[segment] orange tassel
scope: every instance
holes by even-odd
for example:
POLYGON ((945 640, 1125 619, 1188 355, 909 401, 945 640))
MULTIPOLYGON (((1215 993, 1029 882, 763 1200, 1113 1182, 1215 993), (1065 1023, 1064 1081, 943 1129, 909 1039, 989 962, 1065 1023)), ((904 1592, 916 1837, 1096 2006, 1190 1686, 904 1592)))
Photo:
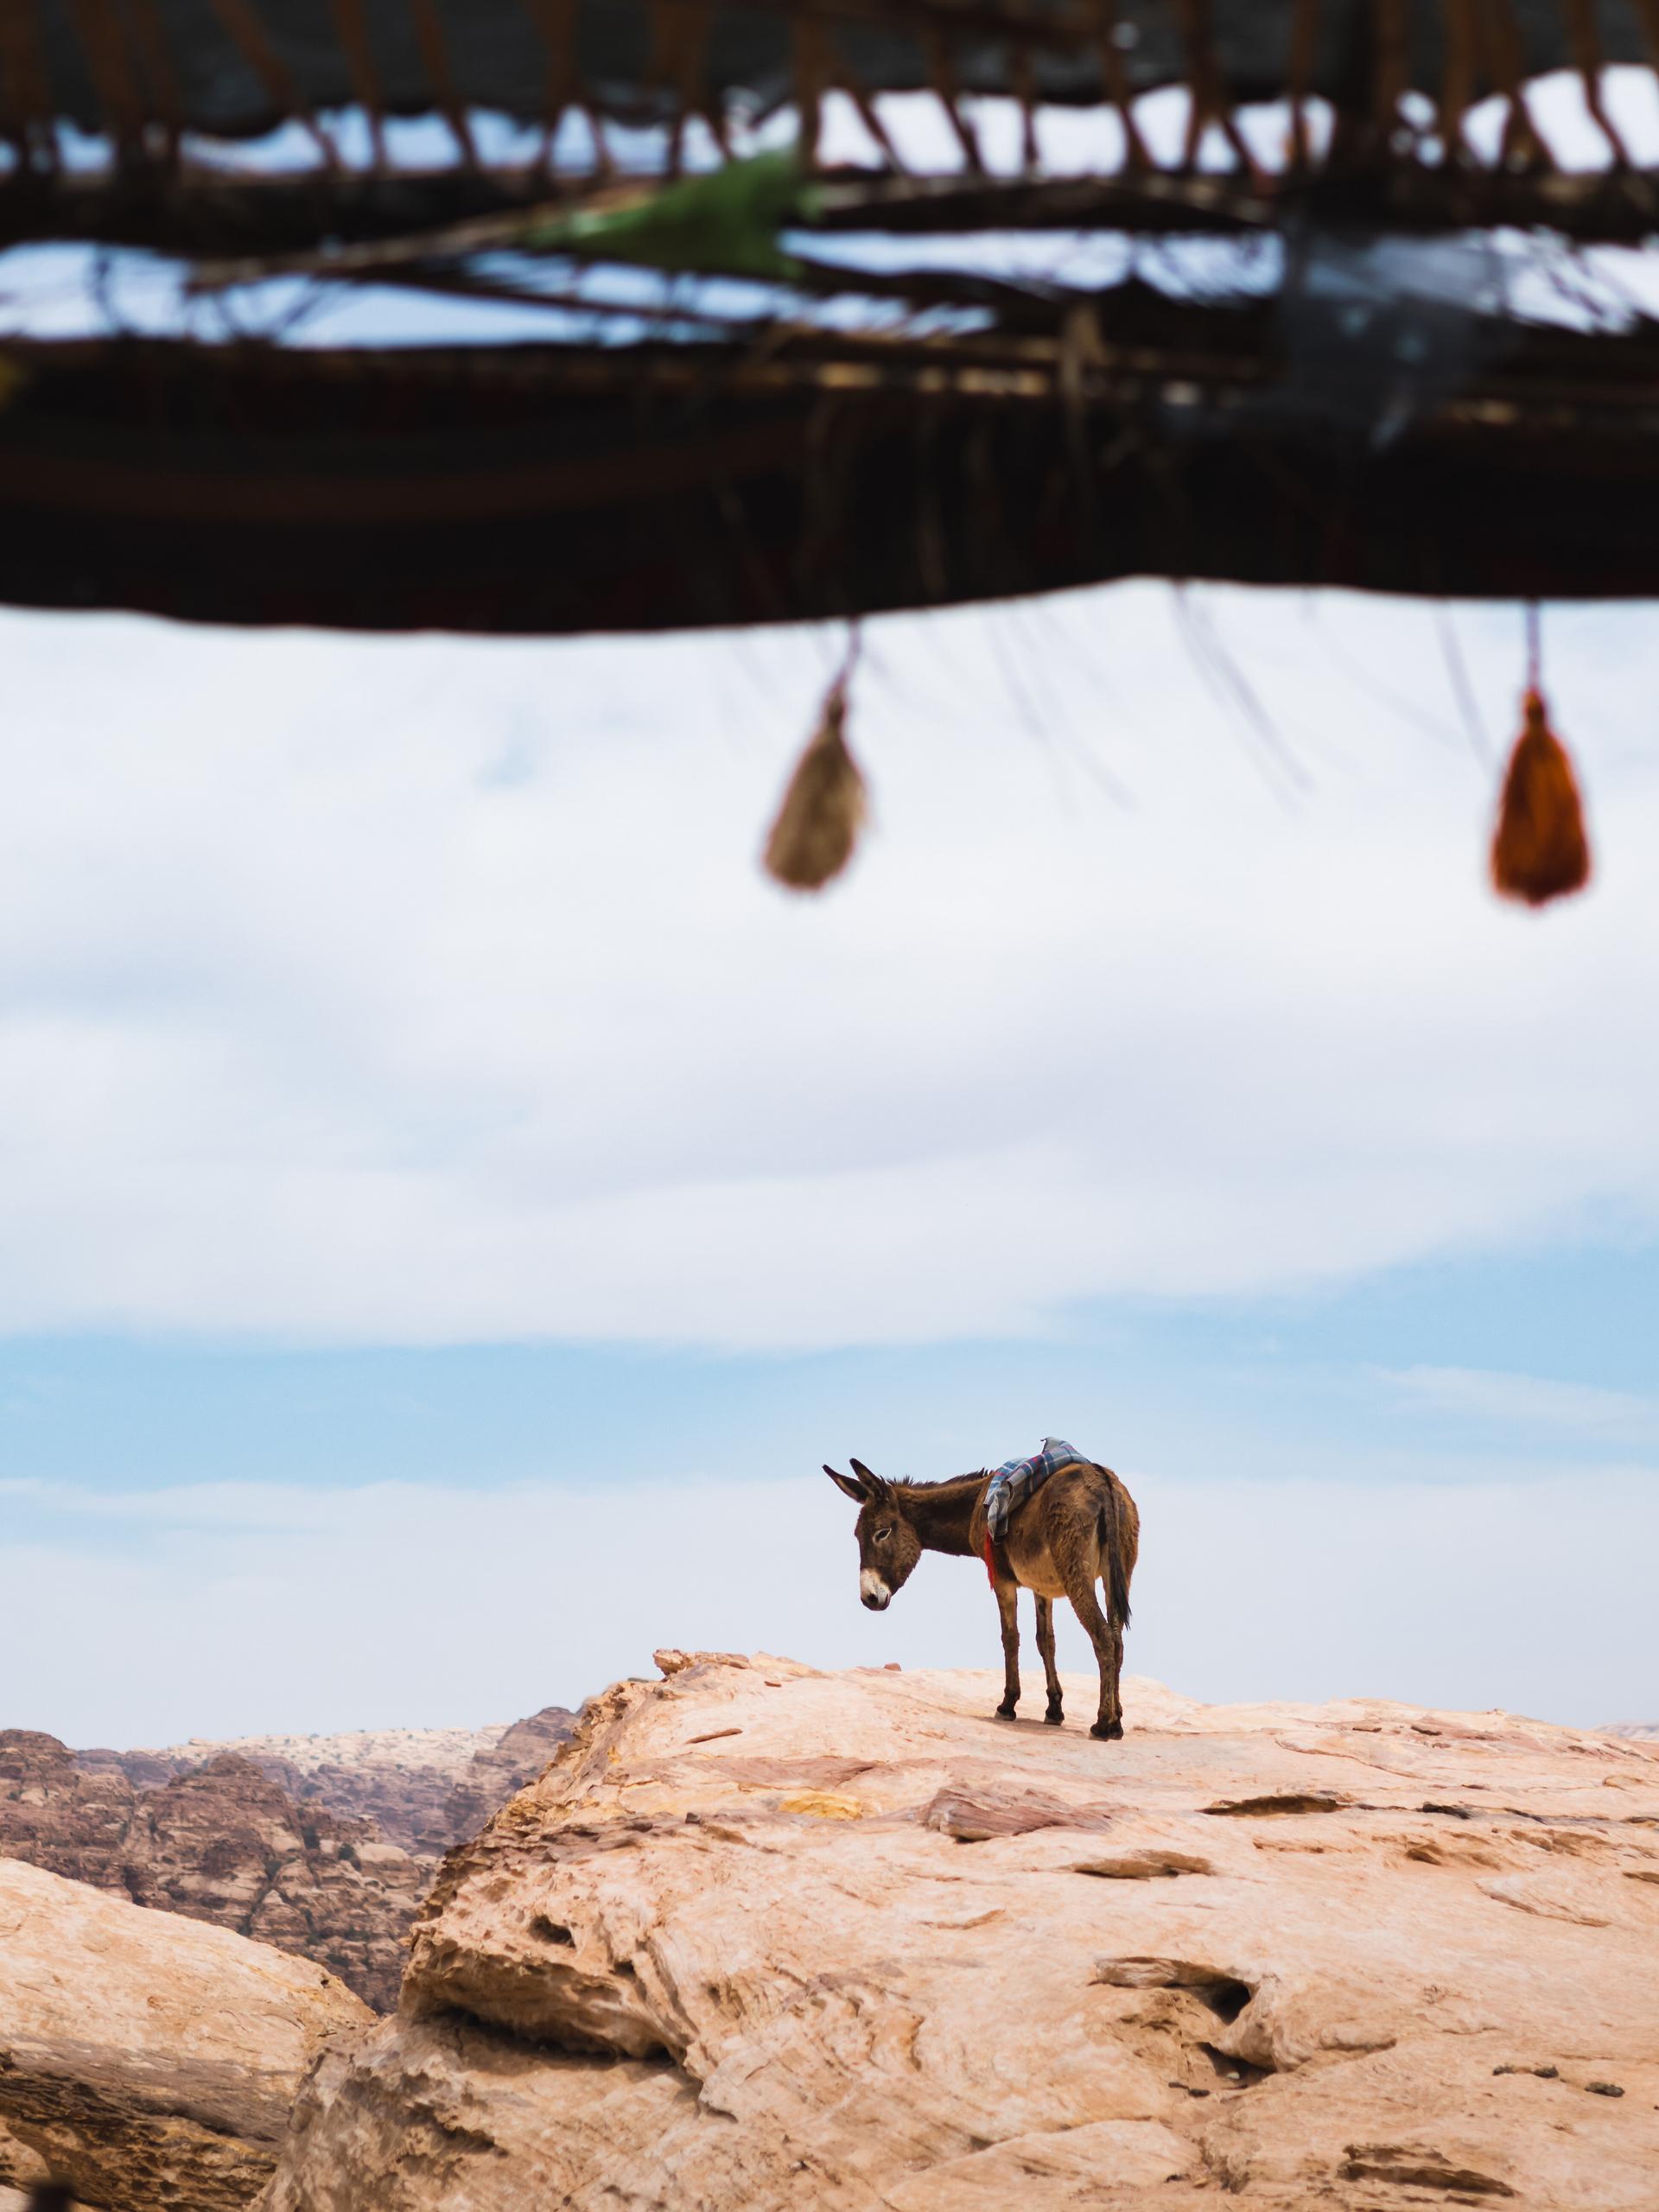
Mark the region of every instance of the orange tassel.
POLYGON ((1582 889, 1591 878, 1591 860, 1580 792, 1569 756, 1549 725, 1544 699, 1535 686, 1524 696, 1524 728, 1514 748, 1507 771, 1491 851, 1491 879, 1498 894, 1537 906, 1582 889))
POLYGON ((868 809, 865 780, 845 741, 848 680, 845 671, 826 695, 817 728, 798 760, 770 832, 764 856, 766 869, 779 883, 794 890, 817 891, 839 874, 851 858, 868 809))

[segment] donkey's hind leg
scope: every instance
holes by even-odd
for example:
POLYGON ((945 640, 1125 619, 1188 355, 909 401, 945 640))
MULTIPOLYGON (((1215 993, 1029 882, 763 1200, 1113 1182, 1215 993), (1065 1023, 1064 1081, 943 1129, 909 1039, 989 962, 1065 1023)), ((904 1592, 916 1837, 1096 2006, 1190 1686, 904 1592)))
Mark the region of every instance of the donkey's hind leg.
POLYGON ((1047 1724, 1059 1726, 1063 1719, 1062 1688, 1057 1669, 1052 1599, 1039 1594, 1035 1599, 1038 1646, 1044 1663, 1047 1692, 1047 1701, 1045 1719, 1047 1724))
POLYGON ((1068 1598, 1094 1649, 1100 1675, 1100 1701, 1098 1716, 1090 1732, 1097 1738, 1117 1739, 1123 1734, 1119 1682, 1122 1653, 1122 1638, 1102 1611, 1096 1595, 1094 1579, 1077 1568, 1067 1568, 1065 1577, 1068 1598))
POLYGON ((996 1717, 1014 1719, 1020 1694, 1017 1600, 1019 1586, 1014 1580, 999 1576, 995 1584, 1005 1671, 1004 1699, 996 1709, 996 1717))

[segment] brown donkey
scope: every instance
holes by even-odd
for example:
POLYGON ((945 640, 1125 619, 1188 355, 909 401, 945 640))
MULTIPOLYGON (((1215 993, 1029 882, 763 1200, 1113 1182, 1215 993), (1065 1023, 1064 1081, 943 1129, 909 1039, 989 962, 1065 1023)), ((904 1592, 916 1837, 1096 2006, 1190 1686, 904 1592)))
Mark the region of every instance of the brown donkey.
POLYGON ((881 1611, 912 1573, 923 1551, 986 1559, 999 1608, 1006 1687, 996 1716, 1013 1719, 1020 1694, 1017 1593, 1023 1586, 1035 1595, 1038 1643, 1048 1686, 1046 1722, 1058 1726, 1063 1717, 1061 1686, 1055 1662, 1052 1601, 1066 1596, 1093 1644, 1100 1673, 1100 1708, 1090 1734, 1113 1739, 1123 1734, 1120 1688, 1124 1631, 1130 1619, 1129 1584, 1138 1554, 1139 1515, 1127 1488, 1109 1469, 1078 1459, 1060 1465, 1011 1513, 1003 1541, 988 1546, 985 1497, 992 1475, 986 1469, 937 1484, 888 1483, 853 1459, 851 1477, 826 1465, 823 1471, 861 1507, 857 1522, 862 1603, 881 1611), (1094 1591, 1103 1580, 1109 1605, 1103 1616, 1094 1591))

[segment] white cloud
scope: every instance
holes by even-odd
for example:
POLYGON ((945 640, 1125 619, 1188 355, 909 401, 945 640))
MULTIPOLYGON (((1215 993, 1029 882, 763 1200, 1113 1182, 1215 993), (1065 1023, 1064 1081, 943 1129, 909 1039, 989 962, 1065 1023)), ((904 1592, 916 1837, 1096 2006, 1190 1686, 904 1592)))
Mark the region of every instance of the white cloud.
MULTIPOLYGON (((654 1646, 780 1650, 819 1664, 995 1665, 996 1613, 977 1561, 928 1558, 887 1615, 868 1615, 857 1603, 851 1509, 821 1476, 784 1482, 478 1488, 391 1483, 337 1491, 226 1483, 156 1491, 119 1498, 65 1492, 57 1530, 0 1546, 10 1653, 4 1724, 42 1727, 79 1745, 397 1725, 473 1725, 579 1698, 618 1675, 651 1672, 654 1646)), ((1131 1473, 1146 1529, 1128 1665, 1214 1700, 1381 1694, 1476 1710, 1497 1705, 1580 1723, 1659 1713, 1659 1670, 1650 1632, 1650 1564, 1659 1543, 1659 1484, 1649 1468, 1446 1486, 1389 1481, 1192 1482, 1131 1473)), ((1087 1669, 1088 1646, 1065 1607, 1057 1608, 1063 1665, 1087 1669)), ((1027 1614, 1027 1705, 1041 1705, 1027 1614)))
MULTIPOLYGON (((1659 1217, 1659 1029, 1637 1018, 1659 912, 1659 766, 1643 720, 1659 656, 1638 615, 1560 614, 1548 626, 1551 683, 1591 793, 1602 876, 1589 899, 1536 918, 1496 906, 1480 880, 1496 772, 1471 759, 1422 607, 1216 594, 1216 620, 1314 786, 1295 802, 1203 684, 1162 588, 873 627, 853 730, 874 784, 879 828, 850 880, 820 902, 791 902, 757 878, 755 847, 836 646, 803 633, 556 645, 187 633, 133 622, 10 619, 0 902, 0 1329, 211 1329, 339 1342, 550 1336, 806 1344, 1039 1329, 1072 1296, 1267 1289, 1612 1218, 1648 1231, 1659 1217)), ((1491 728, 1505 730, 1522 667, 1517 621, 1459 617, 1491 728)))
POLYGON ((1386 1379, 1402 1395, 1433 1409, 1501 1424, 1573 1432, 1583 1437, 1633 1443, 1659 1438, 1659 1399, 1589 1385, 1489 1370, 1416 1365, 1390 1373, 1386 1379))

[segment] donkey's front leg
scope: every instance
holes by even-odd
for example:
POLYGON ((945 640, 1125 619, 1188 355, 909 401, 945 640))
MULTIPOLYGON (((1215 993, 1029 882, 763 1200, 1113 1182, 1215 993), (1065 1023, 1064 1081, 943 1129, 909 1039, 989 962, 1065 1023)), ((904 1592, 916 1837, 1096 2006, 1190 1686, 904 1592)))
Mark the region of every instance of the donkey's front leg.
POLYGON ((1005 1669, 1005 1687, 1003 1700, 996 1710, 996 1717, 1014 1719, 1020 1693, 1017 1609, 1018 1582, 998 1576, 995 1587, 1005 1669))

